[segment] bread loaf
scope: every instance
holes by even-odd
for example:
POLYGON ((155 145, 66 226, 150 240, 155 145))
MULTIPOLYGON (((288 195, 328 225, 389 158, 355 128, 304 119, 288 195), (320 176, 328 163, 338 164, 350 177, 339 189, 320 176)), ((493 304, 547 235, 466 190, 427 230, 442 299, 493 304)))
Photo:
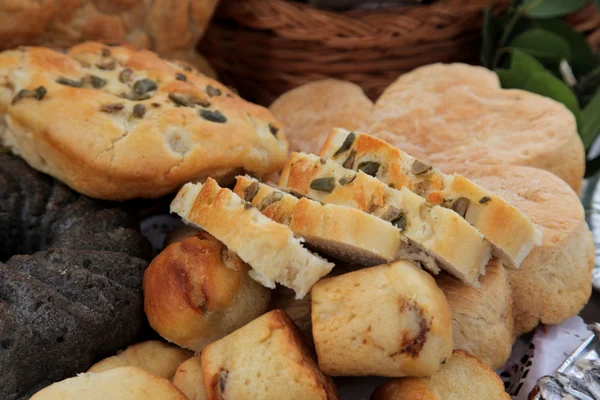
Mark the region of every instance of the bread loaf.
POLYGON ((293 323, 281 310, 274 310, 262 316, 222 339, 213 343, 205 348, 202 354, 202 369, 206 398, 210 400, 233 399, 256 399, 269 400, 273 399, 304 400, 320 399, 325 400, 339 400, 333 381, 319 370, 313 357, 293 323))
POLYGON ((280 188, 323 202, 353 207, 392 222, 410 242, 413 248, 404 257, 421 262, 434 273, 439 272, 439 266, 471 285, 478 285, 477 279, 483 272, 490 257, 491 247, 481 234, 456 213, 448 209, 429 204, 421 197, 406 188, 394 189, 361 171, 356 172, 345 168, 333 161, 302 153, 292 153, 281 175, 280 188))
POLYGON ((146 271, 144 278, 144 293, 145 311, 149 322, 153 329, 166 339, 183 347, 200 352, 204 346, 230 333, 264 313, 267 309, 270 297, 269 290, 253 280, 247 275, 251 268, 224 245, 206 232, 199 232, 194 236, 184 239, 169 246, 154 259, 146 271))
POLYGON ((453 349, 452 330, 448 302, 431 276, 410 262, 398 261, 391 264, 368 268, 321 280, 312 288, 312 319, 314 343, 317 351, 319 366, 324 373, 335 376, 369 376, 373 375, 397 377, 408 376, 428 376, 434 374, 451 354, 453 349))
POLYGON ((333 265, 324 259, 312 254, 302 246, 301 241, 295 237, 289 228, 273 221, 263 215, 255 208, 228 189, 221 189, 214 179, 209 178, 204 185, 189 183, 183 186, 171 204, 171 212, 176 213, 182 217, 186 223, 201 227, 220 241, 253 268, 249 273, 254 280, 269 288, 274 288, 276 282, 295 290, 297 297, 302 298, 317 280, 331 271, 333 265))
POLYGON ((346 162, 345 168, 356 170, 362 165, 374 165, 374 176, 383 182, 396 188, 406 187, 426 199, 429 203, 453 209, 484 235, 493 246, 493 254, 501 258, 505 264, 518 267, 534 246, 540 243, 541 235, 529 218, 496 194, 486 190, 460 175, 446 175, 436 168, 423 163, 384 141, 363 133, 334 128, 330 133, 320 153, 320 157, 329 158, 341 164, 346 162))

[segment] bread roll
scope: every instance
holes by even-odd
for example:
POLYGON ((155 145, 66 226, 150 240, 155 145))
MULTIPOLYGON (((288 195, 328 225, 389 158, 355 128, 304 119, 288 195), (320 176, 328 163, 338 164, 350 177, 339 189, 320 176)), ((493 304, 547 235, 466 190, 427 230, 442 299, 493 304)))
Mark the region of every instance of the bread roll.
POLYGON ((330 129, 334 127, 341 127, 352 130, 365 130, 371 122, 373 103, 366 96, 360 87, 350 82, 331 79, 325 79, 308 83, 293 89, 283 94, 270 105, 269 109, 283 125, 292 151, 311 153, 317 153, 325 140, 330 129))
POLYGON ((202 354, 202 369, 206 398, 210 400, 233 399, 254 399, 269 400, 273 399, 302 400, 320 399, 325 400, 339 400, 333 381, 319 370, 313 357, 293 323, 282 310, 274 310, 260 317, 238 330, 206 347, 202 354))
POLYGON ((247 275, 251 268, 241 261, 238 256, 206 232, 199 232, 195 236, 184 239, 169 246, 154 259, 146 271, 144 278, 145 311, 152 328, 167 340, 189 349, 199 351, 208 344, 234 331, 264 313, 267 309, 270 297, 269 291, 247 275))
POLYGON ((173 380, 173 384, 187 396, 188 400, 206 400, 206 396, 202 377, 201 360, 201 355, 199 354, 184 362, 178 367, 173 380))
POLYGON ((519 335, 531 331, 540 323, 552 325, 561 323, 571 317, 577 315, 587 302, 591 294, 591 274, 595 261, 595 248, 592 235, 584 219, 584 211, 578 196, 567 184, 548 172, 533 168, 512 166, 472 166, 472 170, 463 172, 480 185, 495 192, 525 213, 541 230, 543 237, 541 245, 535 248, 523 262, 519 270, 508 270, 514 304, 515 333, 519 335))
POLYGON ((30 400, 121 400, 147 400, 151 398, 163 400, 188 400, 185 395, 166 379, 152 374, 141 369, 133 367, 121 367, 98 373, 85 373, 53 384, 33 395, 30 400))
POLYGON ((186 360, 193 356, 193 352, 159 341, 146 341, 130 346, 126 349, 93 365, 87 372, 97 373, 106 371, 117 368, 130 366, 139 368, 154 375, 160 376, 168 380, 172 379, 178 366, 186 360))
POLYGON ((512 295, 507 272, 499 260, 493 258, 488 264, 485 275, 480 279, 480 287, 476 288, 465 285, 450 276, 441 274, 435 277, 436 282, 446 296, 452 315, 452 325, 454 344, 455 349, 464 350, 492 368, 495 369, 503 367, 510 356, 515 339, 512 295))
POLYGON ((428 378, 412 378, 396 379, 378 387, 372 395, 370 400, 497 400, 510 400, 510 396, 504 391, 504 385, 496 373, 487 366, 465 352, 460 350, 455 350, 450 358, 437 373, 428 378))
POLYGON ((0 142, 25 159, 31 166, 60 180, 75 190, 91 197, 110 200, 124 200, 138 197, 157 198, 175 190, 188 181, 204 180, 209 176, 226 182, 245 169, 258 176, 270 174, 282 166, 287 155, 287 143, 281 126, 266 108, 246 102, 222 84, 196 72, 188 70, 149 51, 123 46, 110 47, 96 42, 86 42, 70 48, 66 54, 39 47, 22 48, 0 53, 0 81, 7 82, 0 87, 0 142))
POLYGON ((434 64, 418 68, 402 76, 385 90, 375 104, 373 117, 375 122, 367 131, 404 150, 415 157, 448 173, 458 172, 469 163, 489 165, 503 165, 507 164, 537 167, 553 173, 563 179, 578 193, 581 188, 585 162, 584 148, 578 135, 574 116, 565 106, 549 98, 521 90, 501 90, 497 74, 482 67, 459 64, 434 64))
POLYGON ((312 288, 312 319, 314 343, 317 351, 319 366, 324 373, 334 376, 368 376, 372 375, 396 377, 409 376, 428 376, 434 374, 451 354, 453 346, 450 310, 445 297, 431 276, 408 261, 397 261, 390 264, 368 268, 321 280, 312 288))

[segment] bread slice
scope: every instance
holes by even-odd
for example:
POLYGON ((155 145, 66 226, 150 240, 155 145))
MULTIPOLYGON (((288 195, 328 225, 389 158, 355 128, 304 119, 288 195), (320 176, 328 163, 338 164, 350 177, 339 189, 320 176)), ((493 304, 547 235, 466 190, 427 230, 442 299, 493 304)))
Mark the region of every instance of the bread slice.
POLYGON ((180 215, 186 223, 192 224, 205 230, 227 246, 232 251, 238 254, 241 259, 253 268, 249 273, 252 278, 268 288, 274 288, 276 282, 294 290, 298 298, 302 298, 319 279, 331 271, 333 264, 322 258, 311 253, 302 246, 300 239, 295 238, 291 230, 285 226, 275 222, 264 216, 255 208, 228 189, 219 187, 216 181, 210 178, 203 184, 188 183, 182 187, 171 204, 171 212, 180 215))
POLYGON ((299 199, 294 196, 262 183, 252 178, 239 176, 234 191, 239 196, 250 202, 266 216, 289 227, 295 235, 303 238, 308 246, 337 259, 353 265, 371 266, 390 262, 398 258, 402 247, 409 246, 405 237, 390 223, 374 216, 353 208, 321 203, 305 198, 299 199))
POLYGON ((370 176, 361 171, 356 172, 345 168, 333 161, 302 153, 292 153, 282 173, 280 183, 281 188, 322 202, 354 207, 392 222, 411 242, 415 247, 429 255, 434 262, 422 262, 431 272, 438 273, 440 267, 469 284, 477 286, 479 276, 485 272, 485 267, 490 257, 491 247, 481 234, 456 213, 448 209, 429 204, 421 197, 404 187, 397 190, 370 176))
POLYGON ((370 400, 402 400, 406 399, 439 400, 511 400, 510 396, 505 392, 503 383, 499 376, 486 365, 462 350, 455 350, 446 364, 435 374, 428 378, 406 378, 393 380, 378 387, 372 395, 370 400))
POLYGON ((432 204, 454 209, 472 225, 480 231, 493 247, 493 255, 501 259, 505 265, 518 267, 534 246, 539 245, 541 240, 541 233, 528 217, 494 193, 483 188, 461 175, 449 175, 412 157, 389 143, 369 135, 335 127, 330 133, 320 153, 320 157, 329 158, 350 169, 356 170, 369 164, 374 176, 383 182, 396 188, 405 187, 425 198, 432 204))

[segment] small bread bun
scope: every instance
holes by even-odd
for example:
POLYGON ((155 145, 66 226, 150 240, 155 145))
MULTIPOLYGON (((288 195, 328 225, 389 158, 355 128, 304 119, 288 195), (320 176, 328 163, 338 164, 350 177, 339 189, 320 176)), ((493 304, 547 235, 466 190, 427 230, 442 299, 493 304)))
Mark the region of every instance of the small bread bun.
POLYGON ((186 360, 193 356, 193 352, 159 341, 146 341, 130 346, 126 349, 93 365, 87 372, 99 373, 117 368, 130 366, 139 368, 158 376, 171 380, 175 374, 178 367, 186 360))
POLYGON ((175 386, 184 393, 189 400, 205 400, 206 396, 203 382, 201 366, 201 353, 183 362, 178 368, 172 381, 175 386))
POLYGON ((207 233, 199 232, 195 236, 184 239, 169 246, 154 259, 146 271, 144 279, 145 311, 152 328, 167 340, 189 349, 199 351, 206 345, 230 333, 264 313, 267 309, 270 297, 270 291, 250 278, 248 274, 250 267, 239 259, 237 255, 230 251, 221 243, 207 233))

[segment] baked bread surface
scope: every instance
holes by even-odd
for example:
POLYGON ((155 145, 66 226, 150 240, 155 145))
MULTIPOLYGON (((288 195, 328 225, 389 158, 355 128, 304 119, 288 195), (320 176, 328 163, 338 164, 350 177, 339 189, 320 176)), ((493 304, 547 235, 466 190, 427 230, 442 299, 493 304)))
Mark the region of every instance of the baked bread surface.
POLYGON ((206 398, 202 376, 201 354, 198 354, 182 363, 177 369, 172 381, 175 386, 184 393, 188 400, 205 400, 206 398))
POLYGON ((268 110, 244 101, 219 82, 160 58, 153 52, 122 46, 111 47, 95 42, 87 42, 73 47, 65 54, 41 47, 21 48, 0 53, 0 142, 25 159, 31 166, 60 180, 77 191, 95 198, 121 200, 139 197, 156 198, 175 190, 185 182, 204 179, 209 176, 226 181, 244 169, 260 176, 276 171, 283 165, 288 150, 282 128, 268 110))

